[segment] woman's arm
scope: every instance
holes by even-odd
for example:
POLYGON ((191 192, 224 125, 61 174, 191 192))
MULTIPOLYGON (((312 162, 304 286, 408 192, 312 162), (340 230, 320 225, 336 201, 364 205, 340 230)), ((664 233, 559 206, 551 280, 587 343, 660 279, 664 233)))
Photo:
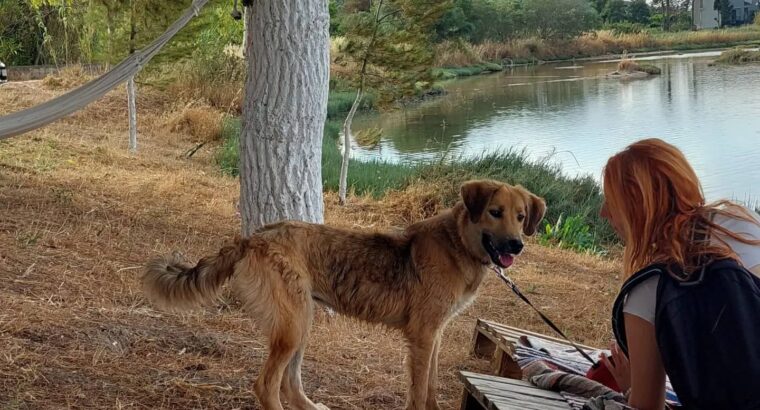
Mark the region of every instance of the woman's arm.
POLYGON ((634 315, 624 314, 625 327, 626 331, 630 363, 631 385, 631 393, 629 397, 629 405, 640 410, 663 410, 665 405, 665 372, 657 345, 654 326, 650 323, 634 315))

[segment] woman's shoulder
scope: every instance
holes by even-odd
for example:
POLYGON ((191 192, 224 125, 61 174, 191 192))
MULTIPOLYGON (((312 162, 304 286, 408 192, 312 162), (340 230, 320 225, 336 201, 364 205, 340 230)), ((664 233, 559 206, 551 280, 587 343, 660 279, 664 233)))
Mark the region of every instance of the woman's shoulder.
MULTIPOLYGON (((713 220, 714 223, 731 232, 750 241, 760 241, 760 215, 753 211, 735 204, 731 209, 727 208, 722 212, 716 214, 713 220)), ((760 264, 760 245, 743 242, 722 234, 718 232, 716 235, 730 247, 737 255, 740 261, 747 267, 752 267, 760 264)))
POLYGON ((634 315, 648 322, 654 324, 656 309, 656 303, 657 289, 661 275, 653 275, 634 286, 628 293, 623 303, 623 312, 629 314, 634 315))

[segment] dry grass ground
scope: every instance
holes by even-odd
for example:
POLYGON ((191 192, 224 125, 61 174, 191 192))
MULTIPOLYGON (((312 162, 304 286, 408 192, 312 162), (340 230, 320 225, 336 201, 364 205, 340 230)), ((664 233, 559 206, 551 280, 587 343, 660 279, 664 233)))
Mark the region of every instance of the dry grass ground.
MULTIPOLYGON (((191 259, 214 252, 239 229, 235 206, 238 190, 237 180, 222 176, 207 145, 190 160, 180 159, 195 137, 165 128, 166 112, 181 111, 169 97, 143 89, 138 99, 139 155, 132 157, 127 153, 126 102, 124 89, 114 92, 76 115, 34 132, 0 143, 0 391, 0 408, 21 409, 87 408, 258 408, 250 388, 266 353, 265 339, 232 299, 199 313, 178 315, 159 312, 149 307, 138 286, 142 263, 157 255, 181 248, 191 259)), ((304 363, 305 388, 311 397, 336 409, 389 409, 402 407, 405 393, 404 343, 397 333, 318 312, 304 363)), ((618 263, 530 244, 511 274, 535 302, 580 342, 599 345, 610 339, 609 309, 618 284, 618 263)), ((447 328, 440 362, 441 382, 440 399, 444 408, 457 408, 462 388, 455 374, 460 369, 487 371, 488 363, 468 356, 475 319, 480 317, 547 333, 542 322, 494 278, 487 279, 476 302, 447 328)), ((425 191, 418 187, 377 201, 356 197, 343 209, 333 194, 326 195, 326 221, 331 224, 358 227, 403 225, 424 209, 425 191)), ((36 104, 62 91, 46 89, 40 81, 0 85, 0 115, 36 104)))

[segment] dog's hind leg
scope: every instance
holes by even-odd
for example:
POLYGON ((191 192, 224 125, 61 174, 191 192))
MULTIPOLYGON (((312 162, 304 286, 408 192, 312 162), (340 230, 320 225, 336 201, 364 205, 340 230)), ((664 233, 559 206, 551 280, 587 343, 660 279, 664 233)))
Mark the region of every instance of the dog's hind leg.
POLYGON ((301 377, 301 370, 304 351, 313 315, 313 309, 314 305, 312 301, 307 301, 308 313, 302 316, 303 320, 302 327, 305 331, 302 338, 301 343, 291 359, 286 369, 282 383, 282 391, 286 398, 290 407, 295 410, 317 410, 326 409, 325 406, 316 404, 309 399, 304 392, 301 377))
MULTIPOLYGON (((286 264, 274 262, 270 259, 260 264, 258 272, 249 283, 248 292, 244 292, 245 299, 255 319, 262 324, 264 329, 269 330, 269 355, 254 385, 255 392, 264 410, 283 410, 280 398, 281 387, 287 395, 292 389, 283 388, 283 377, 294 358, 300 369, 300 354, 305 343, 312 314, 312 303, 308 286, 305 282, 305 275, 301 275, 286 264)), ((288 399, 295 402, 290 405, 294 407, 301 397, 291 395, 288 399)))
POLYGON ((282 390, 291 408, 295 410, 312 410, 327 409, 322 405, 318 405, 311 401, 306 395, 303 389, 301 378, 301 367, 303 359, 304 345, 301 346, 294 355, 287 367, 282 384, 282 390))

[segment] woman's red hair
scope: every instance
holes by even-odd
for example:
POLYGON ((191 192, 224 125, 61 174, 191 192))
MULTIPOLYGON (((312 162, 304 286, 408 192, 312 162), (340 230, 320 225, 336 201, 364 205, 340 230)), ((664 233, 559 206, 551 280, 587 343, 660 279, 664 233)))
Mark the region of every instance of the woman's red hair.
POLYGON ((760 245, 760 241, 753 241, 712 223, 712 215, 719 214, 758 223, 744 208, 728 201, 706 204, 702 190, 696 174, 681 151, 660 139, 646 139, 633 144, 609 159, 603 171, 603 184, 607 211, 615 222, 625 242, 624 267, 626 277, 653 263, 664 263, 680 267, 679 272, 670 272, 674 276, 684 279, 699 266, 712 260, 737 257, 734 253, 718 236, 716 241, 695 239, 709 237, 709 232, 717 232, 742 242, 760 245))

